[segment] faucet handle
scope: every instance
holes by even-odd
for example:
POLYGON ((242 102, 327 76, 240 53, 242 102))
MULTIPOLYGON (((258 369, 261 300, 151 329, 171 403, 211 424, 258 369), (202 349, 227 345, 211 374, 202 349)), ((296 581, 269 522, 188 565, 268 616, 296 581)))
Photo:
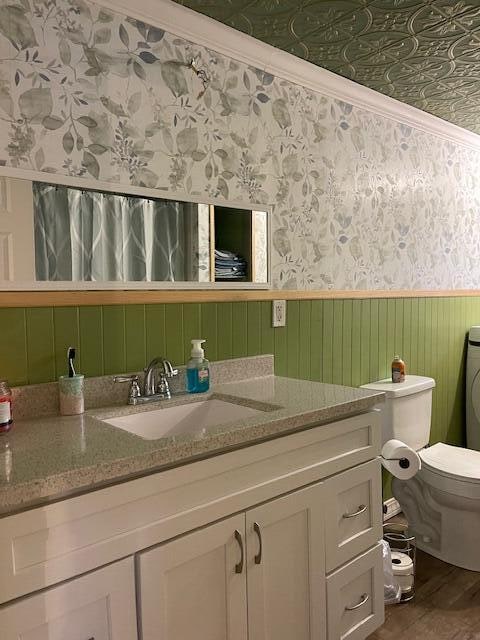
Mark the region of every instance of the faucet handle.
POLYGON ((132 375, 118 375, 114 376, 113 381, 116 383, 122 383, 129 382, 133 383, 134 382, 138 382, 139 378, 138 375, 134 374, 132 375))
POLYGON ((168 377, 166 373, 160 373, 159 380, 155 392, 168 399, 171 398, 171 393, 168 381, 168 377))
POLYGON ((138 383, 139 377, 135 374, 132 375, 126 376, 120 375, 114 376, 113 381, 116 383, 121 383, 130 382, 131 386, 129 392, 129 397, 128 401, 130 405, 134 402, 131 401, 141 396, 141 391, 138 383))
POLYGON ((164 360, 163 362, 164 372, 166 376, 166 377, 170 378, 175 376, 178 375, 178 369, 174 369, 170 361, 168 360, 164 360))

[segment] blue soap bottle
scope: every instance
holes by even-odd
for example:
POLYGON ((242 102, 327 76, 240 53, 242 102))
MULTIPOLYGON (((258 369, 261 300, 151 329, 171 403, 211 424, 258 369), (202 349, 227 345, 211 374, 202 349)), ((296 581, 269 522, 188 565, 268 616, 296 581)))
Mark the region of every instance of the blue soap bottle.
POLYGON ((201 393, 209 390, 210 384, 209 361, 205 358, 202 344, 206 341, 203 339, 193 339, 191 341, 192 345, 191 356, 187 364, 186 373, 186 379, 187 391, 190 393, 201 393))

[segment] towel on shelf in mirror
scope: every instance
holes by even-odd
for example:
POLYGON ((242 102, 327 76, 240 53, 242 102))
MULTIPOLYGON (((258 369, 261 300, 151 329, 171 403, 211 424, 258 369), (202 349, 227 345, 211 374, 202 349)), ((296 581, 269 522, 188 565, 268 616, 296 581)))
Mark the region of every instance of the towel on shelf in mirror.
POLYGON ((237 280, 244 279, 246 276, 246 267, 247 267, 245 259, 239 255, 229 251, 220 249, 215 249, 215 277, 220 279, 237 280))

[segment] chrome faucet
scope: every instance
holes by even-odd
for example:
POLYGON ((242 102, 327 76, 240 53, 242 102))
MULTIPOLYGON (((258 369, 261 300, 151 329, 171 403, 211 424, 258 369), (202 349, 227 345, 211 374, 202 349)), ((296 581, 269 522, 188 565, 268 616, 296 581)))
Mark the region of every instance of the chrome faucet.
POLYGON ((171 393, 169 385, 169 380, 178 374, 178 370, 174 369, 170 361, 163 357, 155 357, 144 370, 145 374, 143 388, 143 393, 138 383, 139 378, 136 374, 128 376, 114 376, 114 382, 130 382, 131 384, 128 400, 128 404, 134 405, 171 398, 171 393))
POLYGON ((171 393, 169 387, 168 379, 178 375, 178 370, 174 369, 170 361, 162 357, 155 357, 145 369, 144 392, 144 396, 147 397, 160 393, 167 398, 171 398, 171 393), (156 373, 159 372, 160 378, 158 382, 156 373), (164 370, 159 371, 159 366, 164 370))

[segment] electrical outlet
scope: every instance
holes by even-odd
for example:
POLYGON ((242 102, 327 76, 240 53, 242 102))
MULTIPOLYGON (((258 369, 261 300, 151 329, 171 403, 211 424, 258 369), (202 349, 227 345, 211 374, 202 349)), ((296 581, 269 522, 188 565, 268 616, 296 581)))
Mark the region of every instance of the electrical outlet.
POLYGON ((275 329, 275 327, 282 327, 286 326, 286 300, 273 300, 272 305, 272 325, 275 329))

